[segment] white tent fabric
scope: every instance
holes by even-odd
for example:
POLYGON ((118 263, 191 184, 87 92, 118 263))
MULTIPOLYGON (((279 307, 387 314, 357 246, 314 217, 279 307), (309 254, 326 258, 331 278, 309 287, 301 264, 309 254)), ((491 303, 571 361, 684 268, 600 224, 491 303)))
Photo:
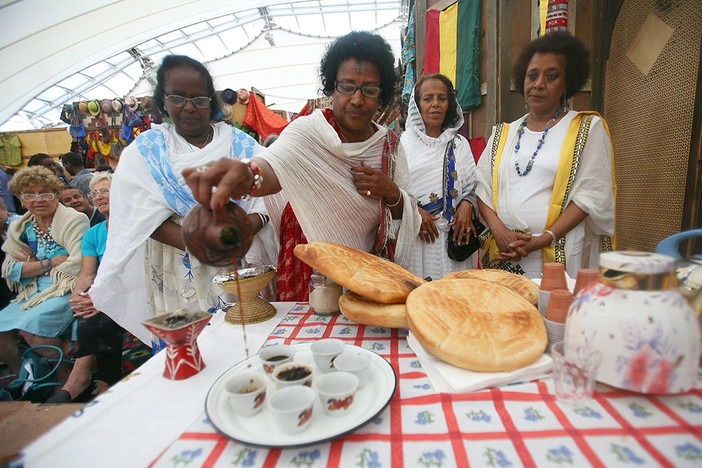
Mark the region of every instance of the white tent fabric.
POLYGON ((152 0, 92 0, 88 2, 73 0, 0 0, 0 100, 0 132, 58 124, 59 112, 63 102, 122 97, 128 94, 144 95, 150 87, 144 78, 144 68, 129 50, 145 53, 146 65, 157 65, 161 57, 168 53, 184 53, 204 62, 210 67, 219 89, 254 86, 273 97, 267 101, 279 103, 275 108, 298 111, 305 99, 317 97, 316 69, 325 44, 334 37, 354 29, 372 30, 384 25, 382 35, 388 39, 399 58, 401 19, 401 6, 408 0, 152 0), (270 31, 275 47, 265 37, 270 31))

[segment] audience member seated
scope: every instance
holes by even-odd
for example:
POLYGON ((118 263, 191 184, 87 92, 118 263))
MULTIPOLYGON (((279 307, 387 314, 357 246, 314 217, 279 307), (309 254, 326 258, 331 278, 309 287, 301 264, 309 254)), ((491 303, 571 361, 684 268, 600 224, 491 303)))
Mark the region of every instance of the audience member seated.
POLYGON ((62 156, 61 160, 66 171, 71 175, 71 179, 69 183, 70 187, 76 187, 85 196, 87 195, 90 189, 89 185, 93 175, 93 173, 86 169, 83 164, 84 164, 81 156, 73 152, 68 152, 62 156))
POLYGON ((69 301, 73 309, 77 322, 78 349, 75 355, 75 364, 68 379, 62 389, 45 402, 49 403, 66 403, 72 401, 89 389, 92 379, 93 357, 97 360, 98 393, 102 393, 121 378, 121 361, 124 330, 107 315, 95 309, 88 291, 94 280, 106 246, 109 218, 111 174, 104 172, 95 174, 90 183, 90 193, 97 209, 108 219, 92 227, 87 231, 82 241, 83 265, 81 273, 77 280, 69 301))
MULTIPOLYGON (((7 237, 7 233, 9 212, 4 201, 0 198, 0 245, 1 247, 7 237)), ((0 309, 6 307, 14 296, 5 281, 0 280, 0 309)), ((5 261, 5 252, 0 250, 0 264, 5 261)))
POLYGON ((27 164, 28 167, 41 166, 45 167, 53 173, 65 184, 69 183, 68 179, 63 172, 62 167, 57 166, 57 161, 55 161, 53 157, 48 154, 44 153, 38 153, 31 156, 27 164))
MULTIPOLYGON (((2 250, 6 255, 1 271, 11 291, 17 293, 17 298, 0 311, 0 359, 18 376, 21 364, 20 339, 24 339, 29 346, 46 345, 60 346, 60 338, 69 332, 74 321, 73 312, 69 303, 69 297, 81 270, 82 262, 81 241, 89 226, 88 218, 74 210, 65 207, 59 203, 58 196, 64 186, 54 173, 43 167, 27 167, 18 171, 9 185, 11 192, 17 195, 28 211, 21 218, 10 225, 2 250)), ((64 365, 56 373, 60 382, 69 375, 69 365, 64 365)), ((40 348, 37 353, 49 358, 56 358, 56 351, 40 348)))
POLYGON ((105 220, 105 216, 91 204, 89 199, 81 193, 79 189, 69 186, 65 186, 59 197, 61 203, 66 206, 74 209, 86 215, 90 221, 90 228, 100 223, 105 220))

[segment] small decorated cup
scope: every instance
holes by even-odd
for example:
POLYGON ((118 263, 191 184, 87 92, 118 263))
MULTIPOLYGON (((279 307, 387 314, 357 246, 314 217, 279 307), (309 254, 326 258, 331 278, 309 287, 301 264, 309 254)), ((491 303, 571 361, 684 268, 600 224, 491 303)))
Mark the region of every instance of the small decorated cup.
POLYGON ((226 382, 225 387, 228 397, 229 402, 233 410, 243 416, 251 416, 256 414, 262 409, 266 396, 266 382, 264 377, 261 373, 253 371, 246 371, 234 376, 226 382))
POLYGON ((315 391, 308 387, 297 385, 283 388, 272 395, 268 402, 268 408, 278 428, 282 431, 289 434, 294 434, 302 432, 309 426, 312 416, 314 403, 316 396, 315 391))
POLYGON ((334 359, 344 351, 345 345, 343 341, 338 339, 324 339, 313 342, 310 347, 316 365, 321 372, 328 372, 332 370, 334 359))
POLYGON ((323 407, 326 413, 333 416, 342 416, 346 414, 350 411, 354 401, 355 394, 359 384, 358 379, 354 374, 347 372, 339 371, 326 374, 318 378, 315 382, 313 386, 317 392, 323 407))
POLYGON ((334 360, 334 368, 338 371, 342 371, 352 373, 359 379, 359 388, 363 388, 368 381, 370 374, 371 356, 367 353, 356 351, 345 351, 334 360))
POLYGON ((288 345, 274 345, 263 348, 258 354, 261 360, 263 369, 267 375, 271 375, 277 367, 283 364, 288 363, 293 361, 295 353, 295 348, 288 345))
POLYGON ((276 368, 272 375, 272 379, 277 385, 279 389, 290 386, 304 386, 311 387, 312 382, 313 368, 311 365, 304 363, 300 363, 291 362, 282 365, 276 368))

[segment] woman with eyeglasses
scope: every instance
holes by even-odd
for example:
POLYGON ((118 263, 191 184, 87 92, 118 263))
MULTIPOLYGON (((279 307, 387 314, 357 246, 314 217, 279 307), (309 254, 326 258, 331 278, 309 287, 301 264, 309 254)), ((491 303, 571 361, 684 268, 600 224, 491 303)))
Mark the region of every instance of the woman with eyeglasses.
MULTIPOLYGON (((2 266, 2 275, 12 291, 17 292, 17 298, 0 312, 0 358, 18 377, 21 364, 20 337, 30 346, 47 345, 59 346, 61 337, 69 333, 74 319, 69 301, 69 297, 81 270, 82 260, 81 244, 83 236, 89 226, 87 216, 59 203, 58 196, 65 185, 47 168, 40 166, 22 168, 9 183, 9 190, 18 197, 27 211, 21 218, 10 225, 2 250, 7 254, 2 266)), ((57 358, 57 352, 41 347, 37 353, 50 358, 57 358)), ((58 371, 57 377, 60 382, 66 378, 70 369, 64 365, 58 371)))
MULTIPOLYGON (((183 168, 207 163, 223 156, 234 158, 250 158, 262 148, 247 134, 225 123, 212 123, 220 108, 211 75, 203 64, 187 56, 169 55, 164 58, 157 72, 157 83, 153 97, 156 106, 169 119, 161 125, 155 124, 124 149, 112 181, 110 208, 111 221, 105 253, 97 276, 90 292, 96 308, 108 314, 123 327, 157 350, 161 346, 140 323, 147 318, 181 309, 185 311, 204 310, 214 311, 222 304, 224 293, 211 282, 216 274, 230 271, 234 267, 217 269, 200 263, 186 252, 181 233, 181 220, 196 202, 182 175, 183 168)), ((250 218, 255 227, 260 228, 264 218, 252 213, 250 218)))
POLYGON ((100 312, 93 304, 89 290, 92 285, 105 251, 108 231, 110 207, 110 191, 112 176, 109 172, 96 172, 90 182, 88 195, 92 200, 97 210, 105 216, 106 220, 90 228, 82 239, 82 269, 69 300, 77 321, 77 331, 78 347, 74 355, 75 363, 68 379, 62 389, 49 398, 45 403, 67 403, 75 400, 84 393, 91 393, 92 373, 94 357, 97 364, 97 392, 102 393, 121 378, 121 361, 124 330, 107 315, 100 312))
POLYGON ((221 159, 212 164, 183 171, 197 201, 213 208, 222 205, 231 197, 281 194, 265 198, 267 208, 281 238, 281 255, 288 260, 279 261, 278 291, 288 283, 306 289, 310 273, 291 255, 294 245, 308 241, 328 241, 379 254, 404 266, 410 265, 413 254, 412 243, 418 232, 420 222, 415 199, 411 194, 409 172, 405 155, 395 133, 372 122, 380 107, 389 105, 393 99, 396 76, 391 48, 381 36, 367 32, 352 32, 335 40, 327 49, 320 66, 322 92, 333 99, 332 107, 295 120, 288 125, 276 142, 248 165, 232 160, 221 159), (295 222, 279 224, 287 203, 300 224, 295 233, 295 222))

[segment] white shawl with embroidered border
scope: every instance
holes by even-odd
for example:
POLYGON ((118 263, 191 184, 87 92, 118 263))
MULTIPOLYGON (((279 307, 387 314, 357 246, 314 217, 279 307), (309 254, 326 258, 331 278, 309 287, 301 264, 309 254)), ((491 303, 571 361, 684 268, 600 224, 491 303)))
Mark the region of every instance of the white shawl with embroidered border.
MULTIPOLYGON (((278 140, 261 155, 270 165, 278 178, 283 194, 265 197, 268 210, 277 232, 286 200, 290 203, 309 242, 318 241, 327 241, 356 248, 368 252, 373 248, 380 219, 380 202, 376 199, 360 195, 354 185, 351 168, 365 162, 369 167, 381 169, 382 155, 388 129, 380 126, 372 137, 360 143, 342 143, 333 127, 329 124, 320 109, 309 116, 296 119, 282 133, 278 140)), ((403 198, 403 215, 396 232, 395 262, 405 267, 411 265, 414 256, 413 241, 418 233, 421 222, 412 191, 407 162, 402 146, 398 141, 394 182, 400 187, 403 198)))

